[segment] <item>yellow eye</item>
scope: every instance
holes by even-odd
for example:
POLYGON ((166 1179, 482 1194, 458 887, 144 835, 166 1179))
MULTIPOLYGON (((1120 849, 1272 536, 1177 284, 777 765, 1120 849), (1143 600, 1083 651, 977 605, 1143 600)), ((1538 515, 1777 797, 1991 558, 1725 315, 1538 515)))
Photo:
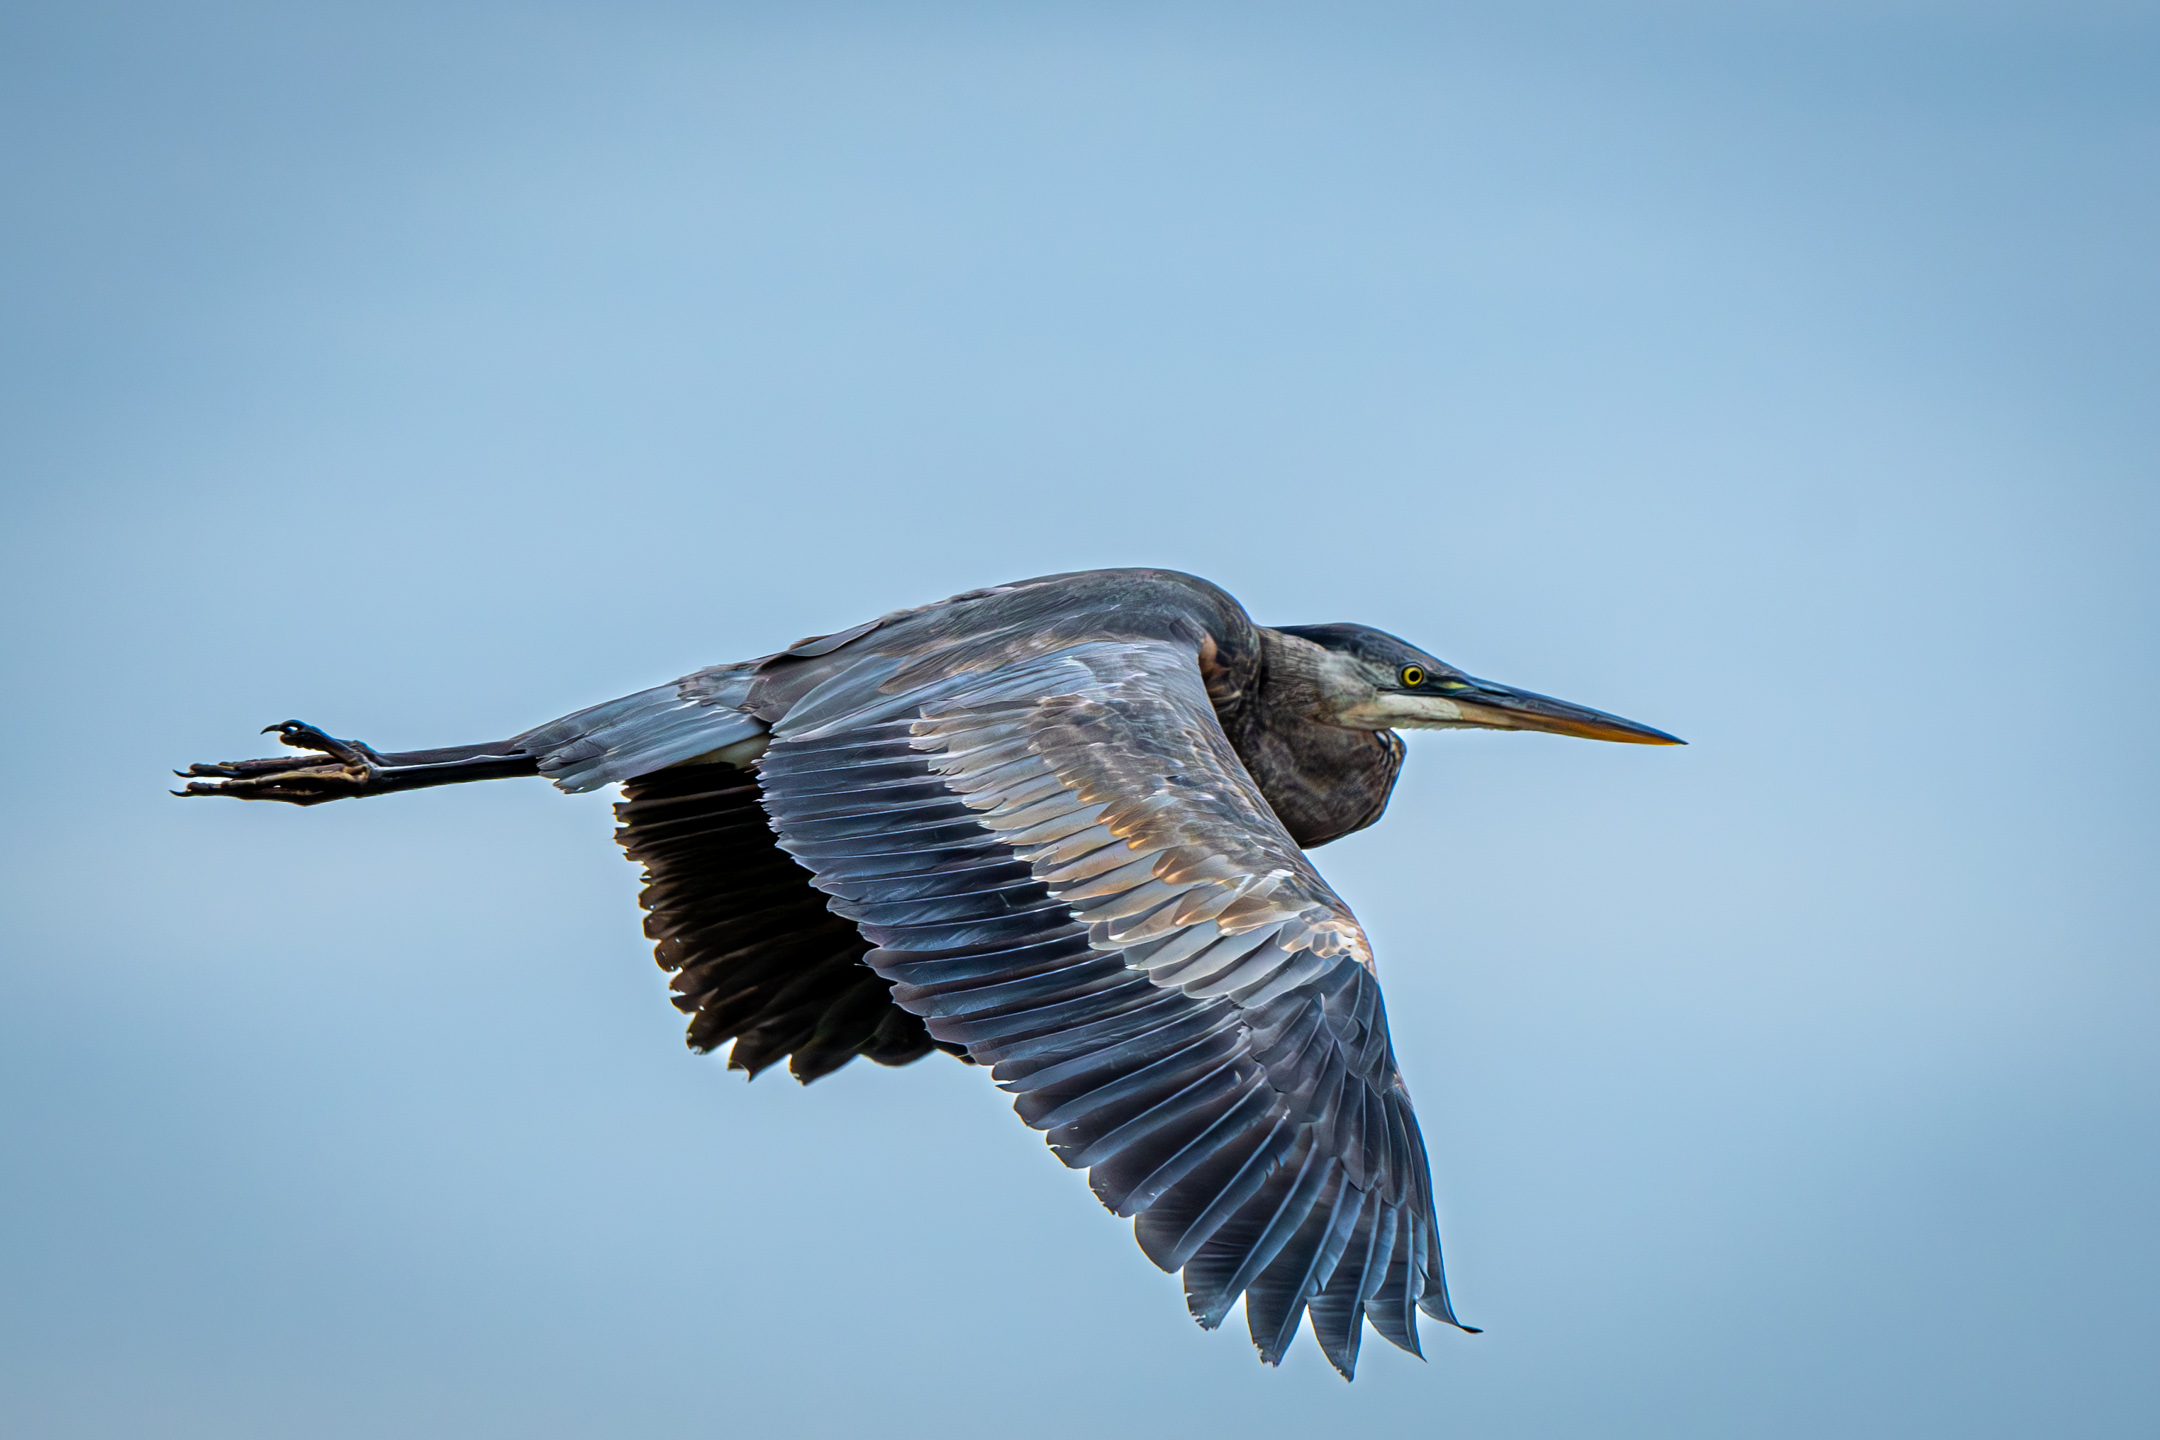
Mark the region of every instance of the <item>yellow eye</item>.
POLYGON ((1403 667, 1400 678, 1402 683, 1405 687, 1413 688, 1422 684, 1426 677, 1421 667, 1414 665, 1403 667))

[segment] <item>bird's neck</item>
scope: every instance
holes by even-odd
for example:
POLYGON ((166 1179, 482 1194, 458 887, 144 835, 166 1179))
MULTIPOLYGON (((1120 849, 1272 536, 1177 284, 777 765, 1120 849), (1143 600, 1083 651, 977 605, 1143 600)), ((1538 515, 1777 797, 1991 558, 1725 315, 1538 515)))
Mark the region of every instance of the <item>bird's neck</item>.
POLYGON ((1321 685, 1325 651, 1305 640, 1260 627, 1258 654, 1229 704, 1217 695, 1217 708, 1228 738, 1279 818, 1300 847, 1311 848, 1370 825, 1383 813, 1403 761, 1403 743, 1392 731, 1349 728, 1325 722, 1321 685))

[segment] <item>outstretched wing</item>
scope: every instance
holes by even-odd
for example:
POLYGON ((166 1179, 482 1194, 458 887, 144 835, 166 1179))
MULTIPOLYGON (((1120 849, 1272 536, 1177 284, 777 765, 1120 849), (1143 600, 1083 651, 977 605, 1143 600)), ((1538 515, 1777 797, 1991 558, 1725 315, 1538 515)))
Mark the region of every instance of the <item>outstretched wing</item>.
POLYGON ((1135 1217, 1140 1246, 1164 1270, 1182 1270, 1191 1313, 1212 1328, 1243 1295, 1252 1336, 1266 1361, 1278 1362, 1305 1313, 1331 1362, 1351 1375, 1364 1318, 1396 1345, 1417 1351, 1416 1311, 1454 1322, 1444 1288, 1426 1153, 1393 1057, 1366 936, 1274 816, 1219 727, 1192 648, 1170 640, 1075 643, 992 669, 911 664, 902 690, 888 690, 897 665, 866 657, 863 670, 835 674, 780 719, 758 768, 780 841, 874 946, 865 959, 938 1040, 961 1044, 1017 1097, 1016 1110, 1117 1214, 1135 1217))

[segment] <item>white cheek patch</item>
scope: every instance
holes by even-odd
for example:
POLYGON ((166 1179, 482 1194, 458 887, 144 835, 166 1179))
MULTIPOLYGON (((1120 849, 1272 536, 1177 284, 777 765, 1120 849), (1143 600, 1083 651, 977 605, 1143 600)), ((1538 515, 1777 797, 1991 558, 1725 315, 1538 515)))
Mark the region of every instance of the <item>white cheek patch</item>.
POLYGON ((1460 708, 1454 701, 1438 696, 1387 693, 1381 696, 1382 708, 1389 716, 1392 724, 1413 727, 1421 725, 1454 725, 1463 723, 1464 717, 1460 708))
POLYGON ((1435 695, 1417 695, 1382 691, 1345 713, 1343 718, 1349 723, 1375 728, 1453 728, 1480 723, 1467 717, 1454 701, 1435 695))

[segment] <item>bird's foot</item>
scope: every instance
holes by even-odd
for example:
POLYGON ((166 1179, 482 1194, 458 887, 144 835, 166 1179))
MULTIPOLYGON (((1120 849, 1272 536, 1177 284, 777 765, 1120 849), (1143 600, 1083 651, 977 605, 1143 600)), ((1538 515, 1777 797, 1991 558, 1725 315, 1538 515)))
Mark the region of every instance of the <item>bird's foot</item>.
POLYGON ((266 727, 263 733, 277 733, 283 744, 312 753, 302 756, 192 764, 187 770, 174 772, 191 783, 173 794, 184 796, 216 795, 249 800, 275 800, 304 806, 364 794, 379 783, 386 767, 384 757, 364 743, 334 738, 318 728, 295 719, 266 727))

